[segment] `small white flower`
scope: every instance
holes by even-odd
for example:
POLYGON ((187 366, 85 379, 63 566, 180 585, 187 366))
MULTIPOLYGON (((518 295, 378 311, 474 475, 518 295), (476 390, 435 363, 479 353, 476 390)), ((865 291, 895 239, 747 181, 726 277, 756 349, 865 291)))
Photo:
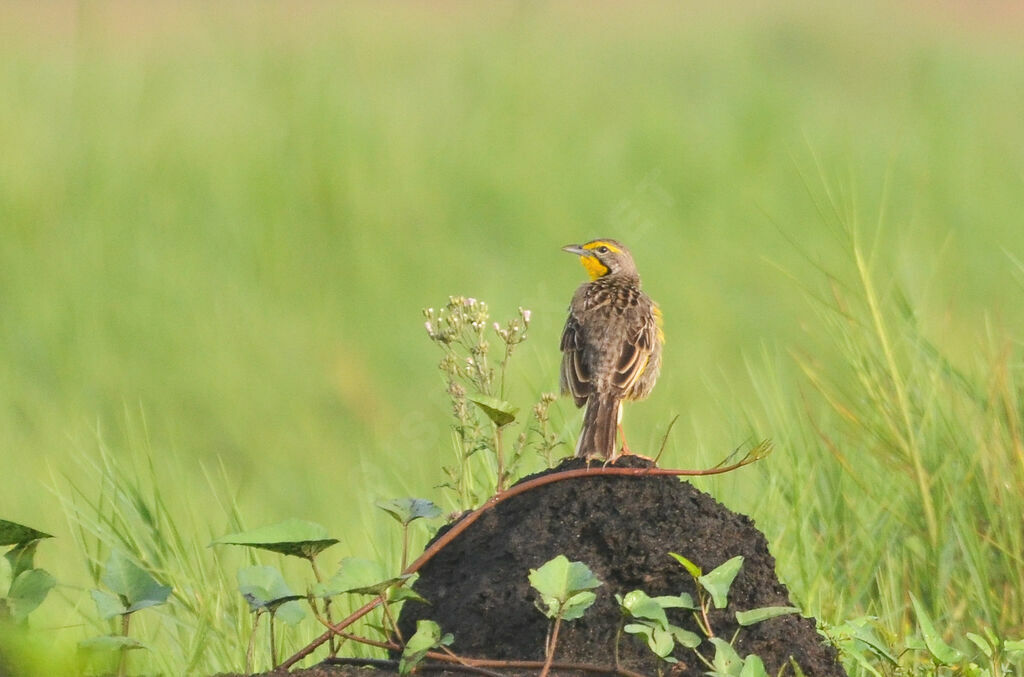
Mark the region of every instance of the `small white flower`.
POLYGON ((431 322, 427 321, 424 325, 428 334, 433 335, 434 331, 431 322))
POLYGON ((531 312, 529 309, 524 309, 522 312, 522 316, 525 323, 529 323, 530 322, 531 312))

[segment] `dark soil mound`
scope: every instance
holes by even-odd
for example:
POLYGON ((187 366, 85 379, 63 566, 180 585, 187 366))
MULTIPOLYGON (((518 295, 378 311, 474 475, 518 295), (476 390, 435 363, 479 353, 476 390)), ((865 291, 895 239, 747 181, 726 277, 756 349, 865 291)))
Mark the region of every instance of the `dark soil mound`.
MULTIPOLYGON (((668 476, 596 476, 555 482, 507 500, 491 509, 422 568, 415 589, 432 604, 407 603, 398 622, 404 637, 412 636, 418 619, 430 619, 455 636, 454 652, 474 658, 542 660, 548 621, 534 606, 537 596, 527 581, 529 570, 560 554, 587 564, 604 584, 596 590, 597 600, 582 619, 563 624, 555 660, 611 665, 620 615, 614 596, 640 588, 652 596, 696 593, 691 577, 667 553, 678 552, 708 571, 739 554, 745 561, 729 592, 729 609, 708 614, 715 634, 728 640, 737 632, 734 611, 790 604, 787 588, 778 581, 766 541, 749 518, 732 512, 686 482, 668 476)), ((741 656, 753 653, 760 656, 772 676, 793 658, 808 676, 824 677, 845 675, 833 648, 822 643, 813 619, 789 614, 740 629, 735 646, 741 656)), ((622 666, 648 675, 670 666, 658 660, 639 639, 626 635, 619 644, 622 666)), ((680 662, 673 675, 702 675, 706 669, 691 651, 678 647, 674 655, 680 662)), ((669 616, 673 623, 700 634, 688 611, 669 616)), ((551 472, 584 467, 583 460, 569 459, 551 472)), ((619 465, 648 465, 644 460, 624 456, 619 465)), ((715 650, 706 640, 699 649, 710 660, 715 650)))

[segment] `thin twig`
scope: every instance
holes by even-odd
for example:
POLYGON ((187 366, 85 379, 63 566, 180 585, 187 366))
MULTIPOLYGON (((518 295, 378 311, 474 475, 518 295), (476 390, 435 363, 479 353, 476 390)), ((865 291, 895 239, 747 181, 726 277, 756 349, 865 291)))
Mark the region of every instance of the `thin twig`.
POLYGON ((664 435, 658 452, 653 461, 656 466, 663 453, 669 436, 671 431, 680 416, 678 414, 672 418, 664 435))
MULTIPOLYGON (((488 511, 504 501, 542 486, 571 479, 613 476, 641 477, 648 476, 707 476, 727 473, 763 459, 771 450, 771 443, 766 440, 758 444, 738 461, 729 465, 722 465, 702 470, 667 469, 653 467, 628 468, 613 466, 591 466, 544 475, 518 484, 492 497, 477 509, 467 514, 432 544, 411 564, 400 573, 404 576, 414 573, 488 511)), ((380 605, 380 598, 375 598, 339 622, 276 667, 286 670, 313 652, 335 633, 347 627, 380 605)), ((403 585, 401 580, 396 586, 403 585)))

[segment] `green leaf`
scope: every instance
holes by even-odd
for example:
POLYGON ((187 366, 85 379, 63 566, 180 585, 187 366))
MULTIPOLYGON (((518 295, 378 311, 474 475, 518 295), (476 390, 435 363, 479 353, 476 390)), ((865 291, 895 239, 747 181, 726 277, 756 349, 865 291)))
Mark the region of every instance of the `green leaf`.
POLYGON ((442 635, 440 627, 436 622, 428 620, 418 620, 415 634, 406 643, 400 660, 399 669, 400 674, 405 675, 410 673, 428 652, 441 646, 446 646, 452 643, 454 637, 450 634, 442 635))
POLYGON ((313 586, 312 593, 315 597, 325 598, 345 593, 379 595, 398 582, 408 579, 411 575, 390 576, 382 564, 372 560, 353 557, 346 557, 341 561, 339 570, 328 580, 313 586))
POLYGON ((389 590, 387 598, 389 604, 407 601, 414 601, 425 604, 429 604, 430 602, 413 589, 407 583, 401 587, 394 587, 389 590))
POLYGON ((326 528, 316 523, 296 519, 293 519, 247 531, 227 535, 215 540, 212 544, 240 545, 257 548, 292 556, 310 559, 329 547, 340 542, 336 539, 328 537, 326 528))
POLYGON ((78 647, 83 650, 108 652, 139 649, 148 649, 147 646, 135 639, 129 637, 114 635, 107 635, 84 640, 79 642, 78 647))
POLYGON ((728 592, 743 563, 743 556, 737 556, 728 560, 710 572, 701 576, 697 580, 711 595, 716 609, 726 609, 728 592))
POLYGON ((140 609, 161 604, 166 601, 172 589, 171 587, 162 585, 147 572, 118 551, 114 551, 108 559, 102 579, 103 583, 114 592, 122 596, 127 607, 126 613, 131 613, 140 609))
POLYGON ((603 584, 584 563, 576 561, 571 562, 563 555, 559 555, 536 569, 531 569, 529 576, 530 585, 539 592, 547 609, 537 606, 549 619, 560 615, 567 620, 579 618, 597 597, 588 591, 603 584))
POLYGON ((375 505, 386 512, 404 526, 420 518, 432 519, 441 516, 443 512, 441 508, 428 499, 410 498, 401 498, 397 499, 376 501, 375 505))
POLYGON ((17 544, 6 553, 4 557, 10 568, 12 580, 18 577, 21 573, 35 568, 34 563, 34 557, 39 541, 40 540, 33 540, 31 541, 17 544))
POLYGON ((870 663, 869 659, 861 656, 861 644, 874 654, 884 659, 893 666, 898 665, 898 660, 889 650, 887 644, 878 637, 872 625, 877 619, 873 617, 859 617, 834 627, 829 634, 841 642, 845 635, 853 642, 856 649, 844 647, 847 653, 858 659, 858 663, 876 675, 880 673, 869 667, 870 663))
POLYGON ((1011 652, 1024 652, 1024 639, 1020 640, 1005 640, 1003 643, 1003 650, 1008 653, 1011 652))
POLYGON ((127 606, 124 604, 119 596, 97 589, 92 589, 90 594, 94 601, 100 618, 106 620, 127 612, 127 606))
POLYGON ((280 620, 292 626, 298 625, 306 616, 306 606, 304 597, 297 595, 288 598, 273 600, 271 611, 275 619, 280 620))
POLYGON ((967 632, 966 637, 980 649, 987 658, 991 659, 992 655, 992 649, 987 640, 976 634, 975 633, 967 632))
POLYGON ((675 608, 680 608, 692 610, 697 610, 698 608, 690 594, 684 592, 676 596, 660 596, 653 598, 656 603, 664 609, 675 608))
POLYGON ((703 574, 701 568, 691 561, 683 556, 676 553, 670 552, 669 555, 682 565, 695 580, 703 574))
POLYGON ((44 569, 30 569, 17 576, 11 585, 7 600, 8 609, 11 616, 15 621, 24 621, 30 613, 39 606, 56 583, 55 578, 44 569))
POLYGON ((6 558, 0 558, 0 599, 2 599, 3 592, 8 590, 14 578, 11 565, 6 558))
POLYGON ((700 638, 686 630, 667 624, 665 628, 658 628, 656 621, 642 621, 635 623, 625 624, 622 629, 627 633, 644 636, 650 650, 668 663, 677 663, 676 659, 670 656, 676 641, 689 648, 694 648, 700 644, 700 638))
POLYGON ((751 654, 746 657, 744 661, 743 666, 738 677, 768 677, 768 674, 760 657, 755 654, 751 654))
POLYGON ((925 644, 929 652, 935 660, 944 665, 951 665, 963 659, 963 655, 959 651, 945 643, 935 628, 930 618, 912 593, 911 598, 925 644))
POLYGON ((744 662, 736 652, 732 645, 720 638, 712 637, 710 640, 716 648, 716 652, 712 662, 713 670, 711 674, 717 677, 740 677, 744 662))
POLYGON ((34 541, 45 538, 52 538, 51 535, 17 523, 0 519, 0 546, 25 544, 34 541))
POLYGON ((701 644, 701 637, 695 633, 670 624, 667 629, 673 636, 678 643, 687 648, 695 648, 701 644))
POLYGON ((563 605, 561 614, 564 621, 568 621, 575 620, 583 616, 586 610, 593 604, 596 599, 595 593, 588 591, 583 591, 574 595, 563 605))
POLYGON ((664 608, 642 590, 635 590, 628 593, 623 597, 616 595, 621 608, 628 616, 638 619, 645 619, 655 621, 658 627, 665 630, 669 624, 664 608))
POLYGON ((773 606, 758 608, 746 611, 737 611, 735 615, 738 624, 742 626, 747 626, 776 617, 795 613, 799 613, 800 609, 790 606, 773 606))
POLYGON ((648 645, 652 652, 660 658, 664 659, 670 655, 674 648, 674 642, 670 633, 662 629, 654 628, 648 639, 648 645))
MULTIPOLYGON (((263 610, 279 614, 284 606, 297 600, 303 599, 302 595, 296 595, 288 586, 279 570, 271 566, 251 566, 239 569, 236 575, 239 586, 239 591, 249 604, 251 611, 263 610)), ((294 611, 285 610, 284 615, 280 617, 287 622, 295 615, 294 611)))
POLYGON ((497 427, 501 427, 514 421, 519 408, 514 407, 509 403, 496 398, 481 394, 468 395, 466 398, 479 407, 497 427))
POLYGON ((623 631, 629 634, 643 636, 649 647, 652 645, 652 636, 655 628, 650 623, 628 623, 623 626, 623 631))

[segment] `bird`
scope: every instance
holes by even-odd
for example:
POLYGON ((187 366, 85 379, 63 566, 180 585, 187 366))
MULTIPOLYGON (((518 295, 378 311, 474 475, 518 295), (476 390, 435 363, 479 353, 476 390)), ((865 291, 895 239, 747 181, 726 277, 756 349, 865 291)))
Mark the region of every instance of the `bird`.
MULTIPOLYGON (((615 449, 616 431, 622 432, 620 424, 623 400, 641 400, 650 394, 660 373, 664 340, 661 310, 641 288, 641 281, 631 254, 624 244, 605 237, 582 244, 565 245, 562 250, 577 256, 591 279, 579 287, 572 298, 560 345, 562 356, 560 379, 561 392, 572 396, 577 407, 587 406, 574 456, 589 459, 599 458, 611 461, 619 456, 615 449)), ((623 433, 622 453, 631 454, 623 433)))

